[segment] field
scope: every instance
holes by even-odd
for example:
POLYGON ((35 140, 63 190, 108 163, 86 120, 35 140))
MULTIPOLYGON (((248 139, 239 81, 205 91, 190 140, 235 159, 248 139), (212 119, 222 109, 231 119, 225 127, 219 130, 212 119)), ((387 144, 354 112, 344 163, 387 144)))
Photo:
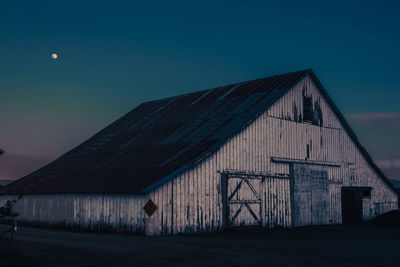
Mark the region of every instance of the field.
MULTIPOLYGON (((15 242, 11 243, 5 239, 1 240, 0 266, 144 266, 160 265, 169 266, 205 265, 210 266, 222 265, 237 266, 259 265, 278 266, 308 266, 312 265, 323 266, 387 266, 400 265, 400 228, 388 227, 365 226, 334 226, 312 227, 283 230, 240 230, 208 234, 161 237, 152 237, 110 234, 88 233, 78 233, 23 227, 19 228, 15 242)), ((6 229, 4 225, 0 225, 1 232, 6 229)))

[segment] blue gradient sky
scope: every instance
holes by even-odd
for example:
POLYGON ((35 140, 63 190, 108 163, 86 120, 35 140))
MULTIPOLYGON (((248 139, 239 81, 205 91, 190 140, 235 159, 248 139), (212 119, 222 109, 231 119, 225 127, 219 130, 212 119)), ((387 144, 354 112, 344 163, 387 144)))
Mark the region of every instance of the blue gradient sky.
POLYGON ((313 68, 329 93, 353 126, 360 139, 389 177, 400 179, 400 33, 400 1, 287 1, 274 3, 263 1, 165 1, 140 3, 131 1, 0 1, 0 147, 7 151, 0 159, 0 179, 15 179, 41 166, 75 146, 144 101, 305 68, 313 68), (60 58, 53 61, 50 56, 54 51, 60 58))

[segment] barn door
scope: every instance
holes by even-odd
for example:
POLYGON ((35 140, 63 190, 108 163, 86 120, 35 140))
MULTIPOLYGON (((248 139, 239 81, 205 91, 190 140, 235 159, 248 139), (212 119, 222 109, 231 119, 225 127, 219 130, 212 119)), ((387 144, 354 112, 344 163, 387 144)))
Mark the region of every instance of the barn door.
POLYGON ((329 201, 328 178, 327 172, 314 166, 313 167, 299 164, 294 164, 292 170, 292 183, 293 205, 293 212, 294 226, 318 225, 329 224, 329 201))
POLYGON ((343 188, 342 189, 341 193, 342 203, 342 223, 345 224, 357 223, 362 221, 362 209, 363 211, 362 204, 363 190, 359 189, 360 190, 350 190, 343 188))
POLYGON ((234 227, 243 226, 258 226, 262 224, 261 219, 261 199, 260 195, 261 185, 261 177, 243 176, 237 176, 230 174, 227 177, 226 185, 227 183, 226 206, 227 213, 226 216, 228 226, 234 227))

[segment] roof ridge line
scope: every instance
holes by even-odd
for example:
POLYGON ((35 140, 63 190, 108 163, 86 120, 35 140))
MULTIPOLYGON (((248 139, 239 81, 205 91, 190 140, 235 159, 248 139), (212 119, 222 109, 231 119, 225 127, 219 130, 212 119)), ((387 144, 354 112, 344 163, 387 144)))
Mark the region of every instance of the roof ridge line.
POLYGON ((232 86, 234 85, 247 83, 252 82, 259 80, 274 78, 281 76, 289 75, 297 73, 305 72, 309 73, 314 71, 310 68, 306 68, 308 69, 303 69, 296 71, 287 72, 282 74, 277 74, 269 76, 258 78, 243 81, 232 83, 227 84, 210 88, 201 90, 199 90, 188 93, 172 96, 146 101, 141 103, 140 105, 145 104, 161 101, 165 101, 172 98, 178 98, 186 96, 197 93, 204 92, 217 89, 220 88, 232 86))

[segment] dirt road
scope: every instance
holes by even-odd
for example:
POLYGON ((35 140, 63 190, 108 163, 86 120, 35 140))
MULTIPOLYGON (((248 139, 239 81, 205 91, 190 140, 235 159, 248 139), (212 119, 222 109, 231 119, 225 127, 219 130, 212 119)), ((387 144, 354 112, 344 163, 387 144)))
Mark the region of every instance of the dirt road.
MULTIPOLYGON (((20 257, 12 262, 13 266, 118 266, 177 265, 218 265, 241 266, 255 265, 282 266, 308 266, 313 265, 328 266, 400 266, 400 228, 383 228, 367 226, 350 227, 340 226, 330 226, 328 227, 318 227, 268 231, 256 230, 237 231, 208 234, 183 236, 153 237, 90 233, 78 233, 21 227, 16 235, 20 252, 20 257)), ((4 255, 0 260, 1 266, 9 266, 12 261, 5 259, 4 255)), ((5 230, 4 226, 0 225, 0 231, 5 230)))

